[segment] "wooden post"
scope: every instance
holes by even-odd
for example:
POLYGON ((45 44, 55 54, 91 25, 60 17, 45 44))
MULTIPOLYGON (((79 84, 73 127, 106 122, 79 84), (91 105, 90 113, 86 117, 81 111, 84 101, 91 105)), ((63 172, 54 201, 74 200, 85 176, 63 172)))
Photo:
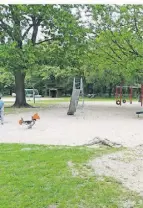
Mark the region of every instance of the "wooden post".
POLYGON ((120 105, 121 107, 122 97, 122 86, 120 86, 120 105))
POLYGON ((33 88, 33 99, 35 105, 35 95, 34 86, 33 88))
POLYGON ((132 100, 133 88, 132 87, 129 88, 130 90, 129 94, 130 104, 132 104, 132 100))
POLYGON ((116 86, 115 98, 117 102, 118 96, 118 87, 116 86))

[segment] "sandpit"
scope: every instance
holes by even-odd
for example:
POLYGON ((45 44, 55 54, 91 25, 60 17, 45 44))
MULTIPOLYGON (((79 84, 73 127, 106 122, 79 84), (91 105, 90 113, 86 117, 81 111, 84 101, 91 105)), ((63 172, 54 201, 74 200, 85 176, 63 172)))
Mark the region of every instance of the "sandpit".
POLYGON ((5 123, 2 127, 0 124, 0 143, 20 143, 39 144, 62 145, 69 145, 73 146, 78 145, 82 145, 95 138, 98 137, 102 139, 106 138, 114 142, 117 142, 127 147, 133 147, 138 145, 143 144, 143 131, 142 133, 143 125, 143 115, 138 118, 135 112, 141 110, 140 103, 127 104, 120 106, 115 105, 115 102, 101 102, 85 102, 84 111, 82 110, 80 104, 75 116, 67 116, 68 103, 63 103, 49 107, 43 110, 35 110, 35 112, 33 108, 33 113, 38 112, 41 118, 32 129, 27 129, 27 127, 18 125, 18 121, 22 116, 25 120, 32 116, 32 112, 23 113, 14 115, 9 115, 5 116, 5 123))

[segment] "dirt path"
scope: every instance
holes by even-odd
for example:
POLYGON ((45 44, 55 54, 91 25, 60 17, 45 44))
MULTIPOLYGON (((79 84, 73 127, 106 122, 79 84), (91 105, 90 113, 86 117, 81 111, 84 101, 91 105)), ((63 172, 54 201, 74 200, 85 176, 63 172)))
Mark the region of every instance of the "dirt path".
POLYGON ((114 178, 120 182, 126 187, 138 193, 142 196, 143 196, 143 146, 139 146, 139 147, 121 152, 116 153, 104 156, 96 159, 90 162, 90 164, 92 167, 96 175, 103 176, 110 176, 114 178))
POLYGON ((28 129, 24 126, 18 126, 18 120, 22 117, 25 119, 29 119, 33 113, 22 113, 19 115, 7 115, 5 118, 5 125, 3 126, 0 125, 0 142, 14 142, 27 143, 42 144, 65 145, 81 145, 86 143, 91 140, 95 137, 106 138, 112 141, 120 143, 125 146, 129 147, 133 147, 137 145, 143 144, 142 134, 143 116, 137 119, 135 112, 141 109, 140 104, 136 103, 132 105, 127 104, 123 106, 116 106, 114 102, 85 102, 84 112, 79 108, 75 116, 67 116, 68 103, 64 103, 47 109, 48 110, 36 111, 40 114, 41 120, 37 122, 33 129, 28 129))

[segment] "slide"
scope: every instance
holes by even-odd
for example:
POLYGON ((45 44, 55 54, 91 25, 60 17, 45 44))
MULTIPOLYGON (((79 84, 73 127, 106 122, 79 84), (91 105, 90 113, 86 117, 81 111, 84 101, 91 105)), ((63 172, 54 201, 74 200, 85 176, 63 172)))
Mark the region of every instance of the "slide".
POLYGON ((69 109, 67 113, 67 115, 75 115, 73 114, 77 111, 76 110, 77 107, 80 94, 80 91, 82 90, 78 89, 74 89, 72 93, 71 99, 70 102, 69 109))

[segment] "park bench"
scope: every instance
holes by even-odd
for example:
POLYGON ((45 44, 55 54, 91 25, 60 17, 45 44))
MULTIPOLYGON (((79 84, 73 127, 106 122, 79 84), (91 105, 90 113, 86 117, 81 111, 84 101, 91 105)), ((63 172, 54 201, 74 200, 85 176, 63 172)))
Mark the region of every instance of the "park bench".
POLYGON ((138 118, 140 114, 143 114, 143 111, 139 111, 135 113, 138 115, 138 118))

